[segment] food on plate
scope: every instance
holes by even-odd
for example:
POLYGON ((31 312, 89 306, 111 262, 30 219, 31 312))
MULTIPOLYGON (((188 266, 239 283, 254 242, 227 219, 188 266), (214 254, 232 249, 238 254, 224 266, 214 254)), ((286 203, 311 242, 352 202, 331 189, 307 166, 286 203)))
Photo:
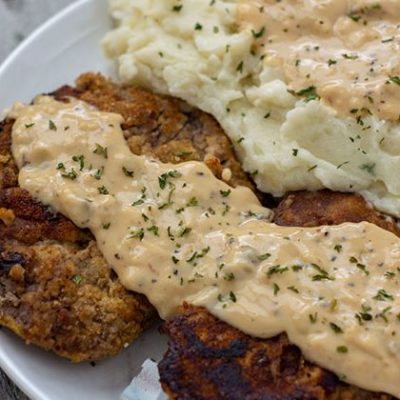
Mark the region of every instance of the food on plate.
MULTIPOLYGON (((37 345, 77 362, 109 357, 117 353, 136 338, 146 327, 156 313, 143 296, 125 290, 102 255, 89 231, 79 229, 70 221, 38 202, 18 185, 18 171, 11 153, 11 134, 14 121, 8 118, 0 126, 0 324, 10 328, 27 342, 37 345)), ((123 128, 130 147, 134 153, 152 155, 164 161, 176 162, 190 159, 205 160, 216 175, 221 176, 225 168, 229 168, 231 184, 252 185, 238 163, 227 139, 218 125, 212 118, 180 101, 152 94, 143 90, 117 86, 100 75, 86 74, 77 79, 77 87, 64 87, 52 94, 56 98, 65 102, 70 98, 80 98, 103 110, 111 110, 121 113, 125 118, 123 128)))
POLYGON ((280 196, 291 190, 314 190, 324 188, 341 191, 359 192, 381 210, 400 217, 400 183, 394 171, 399 170, 400 132, 399 116, 400 96, 400 66, 399 59, 400 14, 397 0, 329 0, 325 1, 265 0, 188 0, 182 1, 110 0, 111 10, 117 25, 106 37, 103 43, 108 55, 118 60, 122 80, 176 96, 214 115, 231 139, 246 171, 252 173, 261 191, 280 196))
POLYGON ((222 399, 237 400, 283 399, 292 400, 389 400, 394 398, 386 394, 369 392, 340 381, 337 376, 311 363, 305 359, 298 347, 294 346, 284 334, 265 340, 261 340, 247 335, 212 316, 209 312, 202 308, 185 305, 180 315, 165 323, 163 329, 169 336, 169 349, 159 365, 160 379, 164 390, 171 400, 195 399, 200 400, 218 400, 222 399))
POLYGON ((123 126, 128 117, 100 110, 80 98, 63 101, 50 96, 38 96, 31 105, 16 104, 7 116, 15 119, 12 131, 12 151, 19 170, 19 185, 41 201, 71 219, 78 227, 91 229, 101 252, 126 288, 144 294, 164 319, 171 319, 179 313, 184 302, 205 308, 218 318, 252 336, 268 339, 286 331, 290 343, 300 348, 305 358, 337 374, 342 380, 368 390, 385 392, 399 396, 398 380, 399 360, 396 333, 400 308, 396 292, 399 283, 400 239, 392 233, 367 221, 330 226, 306 227, 279 226, 271 222, 273 215, 271 210, 263 207, 249 187, 232 187, 227 184, 233 173, 228 168, 220 174, 223 180, 218 180, 204 163, 193 160, 178 164, 164 163, 151 157, 135 155, 130 150, 123 126))
MULTIPOLYGON (((270 339, 262 340, 251 337, 215 318, 209 312, 202 308, 185 305, 179 315, 164 324, 163 330, 169 337, 169 348, 159 366, 161 382, 165 392, 173 399, 193 398, 210 400, 223 398, 238 399, 282 398, 287 399, 377 399, 384 400, 394 398, 384 394, 368 392, 339 380, 337 376, 305 359, 299 348, 290 343, 285 333, 270 339)), ((393 220, 386 218, 373 209, 358 195, 321 191, 319 192, 301 192, 290 194, 280 202, 274 213, 274 222, 280 225, 297 226, 314 226, 336 224, 347 222, 368 221, 400 235, 399 228, 393 220)))

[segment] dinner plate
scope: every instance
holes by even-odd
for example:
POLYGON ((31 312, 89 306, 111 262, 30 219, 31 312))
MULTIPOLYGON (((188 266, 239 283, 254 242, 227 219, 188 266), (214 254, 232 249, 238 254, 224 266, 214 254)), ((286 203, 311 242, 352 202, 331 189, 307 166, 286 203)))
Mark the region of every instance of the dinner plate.
MULTIPOLYGON (((51 91, 66 83, 72 83, 79 74, 89 71, 98 71, 115 78, 113 66, 102 54, 99 41, 112 25, 108 15, 107 0, 81 0, 73 4, 47 22, 16 49, 0 68, 0 111, 10 106, 16 101, 29 102, 35 95, 51 91)), ((0 365, 7 373, 32 400, 84 400, 88 399, 105 400, 119 399, 122 392, 134 376, 140 372, 140 368, 146 357, 159 360, 165 349, 165 340, 154 327, 118 356, 98 363, 94 366, 88 364, 74 364, 33 346, 29 346, 10 332, 4 329, 0 333, 0 365)))

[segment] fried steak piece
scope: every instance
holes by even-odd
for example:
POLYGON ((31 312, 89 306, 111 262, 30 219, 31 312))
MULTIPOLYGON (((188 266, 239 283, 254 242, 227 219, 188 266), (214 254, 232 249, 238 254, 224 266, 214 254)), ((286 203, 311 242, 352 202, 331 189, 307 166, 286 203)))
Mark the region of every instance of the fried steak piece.
MULTIPOLYGON (((247 335, 219 320, 203 308, 184 305, 181 315, 164 324, 162 329, 169 337, 168 351, 159 365, 160 378, 163 388, 172 400, 297 400, 304 399, 327 400, 387 400, 395 398, 388 395, 366 391, 340 381, 336 375, 305 360, 299 348, 289 342, 286 333, 270 339, 258 339, 247 335)), ((339 224, 345 222, 369 221, 400 236, 400 231, 394 221, 372 209, 359 195, 332 192, 325 190, 318 192, 300 192, 291 194, 283 199, 275 211, 275 224, 291 226, 316 226, 324 224, 339 224)))
MULTIPOLYGON (((127 291, 121 284, 100 253, 90 232, 79 229, 70 221, 34 200, 27 192, 18 187, 18 171, 11 153, 11 142, 12 120, 6 120, 0 123, 0 324, 9 328, 26 341, 52 351, 75 362, 101 359, 114 355, 137 337, 147 326, 156 313, 144 296, 127 291)), ((59 101, 68 101, 69 96, 87 101, 101 110, 121 113, 125 119, 123 128, 130 147, 135 154, 147 154, 168 162, 177 162, 189 160, 204 160, 217 176, 221 177, 224 167, 230 170, 224 173, 233 175, 229 183, 233 185, 241 184, 253 187, 235 157, 229 141, 217 123, 209 116, 188 106, 184 102, 152 94, 140 89, 117 86, 100 75, 86 74, 77 79, 76 87, 65 86, 52 94, 59 101)))

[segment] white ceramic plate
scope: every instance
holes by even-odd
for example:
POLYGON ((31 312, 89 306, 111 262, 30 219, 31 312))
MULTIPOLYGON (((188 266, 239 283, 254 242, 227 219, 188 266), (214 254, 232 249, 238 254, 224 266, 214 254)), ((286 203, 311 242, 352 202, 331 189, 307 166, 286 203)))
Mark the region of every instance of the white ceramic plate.
MULTIPOLYGON (((79 74, 88 71, 98 71, 110 76, 114 75, 112 66, 102 54, 99 43, 111 25, 107 12, 107 0, 82 0, 75 3, 47 22, 31 36, 10 56, 0 68, 0 111, 10 106, 16 101, 29 102, 35 95, 51 91, 66 83, 72 83, 79 74)), ((93 367, 89 364, 76 365, 32 346, 26 346, 22 341, 6 330, 0 331, 0 365, 32 400, 116 400, 134 376, 138 373, 143 362, 147 357, 159 360, 165 348, 165 339, 161 337, 157 330, 153 329, 144 335, 136 342, 117 357, 98 363, 93 367)))

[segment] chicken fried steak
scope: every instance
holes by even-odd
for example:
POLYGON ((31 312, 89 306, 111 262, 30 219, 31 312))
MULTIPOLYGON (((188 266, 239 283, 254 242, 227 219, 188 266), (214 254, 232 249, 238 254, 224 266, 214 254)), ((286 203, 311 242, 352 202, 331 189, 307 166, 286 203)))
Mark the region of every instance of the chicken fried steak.
MULTIPOLYGON (((70 221, 34 200, 28 193, 18 187, 18 171, 11 154, 11 133, 13 121, 7 120, 0 123, 0 324, 11 329, 28 343, 32 343, 77 362, 105 358, 115 354, 132 341, 144 330, 156 312, 143 296, 127 291, 121 284, 100 253, 90 232, 78 229, 70 221)), ((165 162, 179 162, 189 160, 204 160, 218 177, 228 174, 232 185, 246 185, 253 188, 245 173, 241 169, 228 140, 217 123, 209 116, 177 100, 152 94, 140 89, 117 86, 99 75, 87 74, 79 77, 76 87, 65 86, 52 94, 57 100, 68 101, 69 96, 87 101, 101 110, 121 113, 125 119, 123 128, 132 152, 156 157, 165 162)))
MULTIPOLYGON (((299 348, 291 344, 285 333, 270 339, 256 339, 245 334, 214 317, 205 309, 184 305, 181 315, 164 324, 163 330, 169 337, 169 346, 168 351, 159 365, 162 386, 172 400, 301 400, 305 399, 326 400, 385 400, 394 399, 392 396, 366 391, 340 381, 336 375, 305 360, 299 348)), ((372 209, 359 195, 323 191, 319 192, 300 192, 291 194, 281 201, 275 212, 275 223, 288 226, 313 226, 365 221, 371 222, 400 236, 400 231, 394 221, 372 209)))

